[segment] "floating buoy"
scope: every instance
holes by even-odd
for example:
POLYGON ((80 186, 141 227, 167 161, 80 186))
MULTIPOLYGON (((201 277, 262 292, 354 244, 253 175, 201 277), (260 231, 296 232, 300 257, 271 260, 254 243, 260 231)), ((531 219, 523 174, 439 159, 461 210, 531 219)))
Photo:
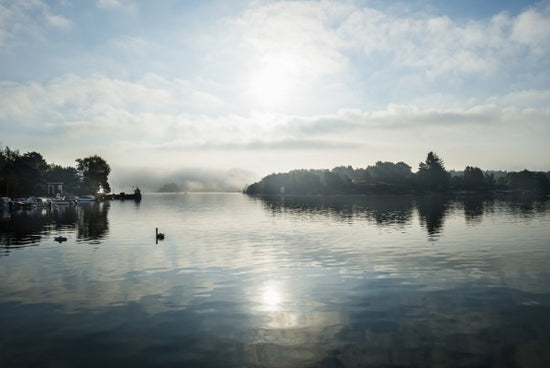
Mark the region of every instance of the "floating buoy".
POLYGON ((61 243, 68 240, 66 237, 62 236, 58 236, 54 237, 54 240, 57 242, 61 243))

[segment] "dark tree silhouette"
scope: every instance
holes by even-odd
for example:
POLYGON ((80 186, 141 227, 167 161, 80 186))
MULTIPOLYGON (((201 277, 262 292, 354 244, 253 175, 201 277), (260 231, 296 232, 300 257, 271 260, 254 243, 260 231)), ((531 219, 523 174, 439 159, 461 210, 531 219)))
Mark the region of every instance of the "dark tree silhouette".
POLYGON ((58 181, 64 183, 64 188, 65 192, 72 193, 80 193, 80 181, 79 174, 76 168, 72 167, 64 167, 55 164, 51 164, 48 168, 46 174, 46 181, 58 181))
POLYGON ((463 188, 471 190, 480 190, 485 188, 485 178, 483 173, 481 169, 476 167, 467 166, 464 171, 463 176, 463 188))
POLYGON ((97 193, 101 187, 108 194, 111 190, 110 186, 107 180, 110 172, 110 167, 105 160, 98 156, 94 155, 83 159, 77 159, 76 161, 78 164, 77 168, 81 177, 82 183, 82 191, 86 191, 93 194, 97 193))
POLYGON ((16 166, 17 161, 20 157, 19 150, 12 150, 8 147, 6 147, 2 150, 0 150, 0 176, 1 192, 7 196, 13 196, 16 192, 17 182, 19 181, 17 177, 16 166))
POLYGON ((526 170, 524 170, 520 172, 513 172, 508 174, 506 178, 506 182, 510 189, 520 191, 527 192, 550 193, 550 181, 544 172, 533 172, 526 170))
POLYGON ((422 189, 432 191, 444 191, 449 188, 450 180, 450 174, 445 169, 443 160, 438 155, 433 152, 429 152, 425 162, 421 162, 417 173, 419 185, 422 189))
POLYGON ((401 192, 406 191, 411 188, 411 183, 413 176, 410 166, 403 162, 397 162, 399 163, 377 161, 374 166, 368 166, 365 171, 365 179, 367 183, 367 187, 376 192, 401 192))
POLYGON ((46 173, 48 165, 40 153, 32 151, 34 152, 28 152, 19 157, 16 161, 15 170, 19 183, 17 190, 18 194, 23 195, 29 195, 37 193, 44 194, 46 173))

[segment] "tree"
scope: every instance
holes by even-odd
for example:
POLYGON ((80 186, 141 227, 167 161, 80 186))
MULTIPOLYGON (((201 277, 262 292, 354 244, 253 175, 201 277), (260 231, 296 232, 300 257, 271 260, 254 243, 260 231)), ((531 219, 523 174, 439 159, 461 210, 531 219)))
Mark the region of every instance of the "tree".
POLYGON ((51 164, 48 168, 46 174, 46 180, 54 182, 63 182, 65 192, 75 193, 80 192, 80 181, 79 174, 76 168, 72 167, 63 167, 59 165, 51 164))
POLYGON ((550 181, 544 172, 533 172, 526 170, 520 172, 516 172, 508 173, 506 180, 509 187, 514 190, 521 191, 529 192, 548 193, 550 192, 550 181))
POLYGON ((350 193, 352 185, 352 180, 346 175, 339 175, 337 170, 332 169, 332 171, 324 170, 322 178, 321 187, 324 192, 328 194, 345 193, 350 193))
POLYGON ((429 152, 427 156, 426 161, 419 164, 419 168, 417 174, 421 188, 436 191, 443 191, 449 189, 450 179, 450 174, 445 169, 443 160, 438 155, 433 152, 429 152))
POLYGON ((465 189, 474 190, 482 190, 486 188, 485 176, 480 168, 476 167, 466 166, 463 176, 463 185, 465 189))
POLYGON ((18 195, 43 194, 45 193, 45 178, 48 167, 47 163, 40 153, 34 151, 32 152, 28 152, 19 157, 16 161, 15 170, 19 183, 17 190, 18 195))
POLYGON ((81 191, 83 193, 97 193, 101 189, 107 193, 109 193, 111 189, 107 180, 110 172, 110 167, 105 160, 95 154, 94 156, 90 156, 83 159, 77 159, 76 161, 78 164, 77 168, 82 182, 81 191))
POLYGON ((374 182, 395 184, 402 183, 410 178, 411 174, 411 167, 402 161, 397 163, 377 161, 375 166, 368 166, 366 170, 370 179, 374 182))
POLYGON ((20 157, 19 150, 12 150, 7 146, 2 150, 0 150, 0 176, 1 192, 7 196, 11 196, 15 194, 17 184, 18 180, 16 173, 16 165, 17 161, 20 157))

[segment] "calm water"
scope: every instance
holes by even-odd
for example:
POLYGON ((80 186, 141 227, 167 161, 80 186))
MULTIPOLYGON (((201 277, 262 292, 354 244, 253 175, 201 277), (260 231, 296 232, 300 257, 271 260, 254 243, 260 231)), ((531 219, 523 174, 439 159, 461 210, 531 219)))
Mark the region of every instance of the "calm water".
POLYGON ((0 212, 0 367, 103 367, 107 366, 258 367, 550 367, 550 200, 487 200, 468 198, 450 200, 441 197, 311 198, 258 199, 236 194, 146 194, 139 205, 131 201, 92 204, 49 211, 0 212), (155 226, 167 235, 165 240, 155 244, 155 226), (69 239, 61 245, 52 239, 59 234, 69 239))

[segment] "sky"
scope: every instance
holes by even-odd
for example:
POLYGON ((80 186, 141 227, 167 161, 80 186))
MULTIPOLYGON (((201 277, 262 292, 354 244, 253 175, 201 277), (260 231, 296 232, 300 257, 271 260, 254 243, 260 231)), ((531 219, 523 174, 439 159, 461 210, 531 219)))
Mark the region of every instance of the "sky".
POLYGON ((136 184, 154 189, 159 183, 175 181, 222 190, 255 182, 267 174, 305 168, 328 169, 342 165, 365 167, 379 161, 405 162, 415 170, 430 150, 442 157, 447 169, 463 170, 466 165, 498 170, 550 170, 550 1, 490 0, 438 1, 434 0, 372 1, 181 1, 177 0, 149 1, 108 0, 88 1, 0 0, 0 144, 22 152, 39 151, 49 163, 75 166, 75 159, 97 154, 111 165, 110 181, 115 191, 136 184))

